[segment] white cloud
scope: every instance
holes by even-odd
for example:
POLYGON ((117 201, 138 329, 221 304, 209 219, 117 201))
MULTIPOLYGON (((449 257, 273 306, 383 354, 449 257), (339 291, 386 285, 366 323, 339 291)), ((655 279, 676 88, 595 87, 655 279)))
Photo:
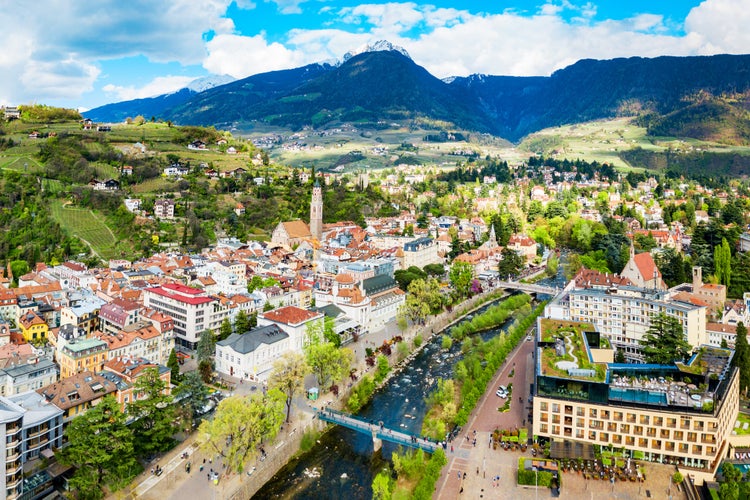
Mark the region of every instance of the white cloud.
POLYGON ((224 15, 231 0, 100 0, 94 2, 83 2, 76 0, 42 0, 21 3, 2 0, 0 11, 0 23, 3 27, 3 48, 0 57, 0 101, 13 103, 59 99, 74 100, 91 90, 100 72, 99 61, 141 55, 155 62, 179 62, 186 65, 198 63, 205 57, 206 52, 203 34, 209 31, 224 33, 234 31, 234 23, 224 15), (7 79, 5 75, 16 75, 7 79))
POLYGON ((306 63, 304 54, 289 49, 279 43, 268 43, 263 34, 251 37, 228 34, 223 34, 215 37, 207 43, 208 54, 203 62, 203 66, 213 74, 228 74, 236 78, 243 78, 250 75, 275 70, 292 68, 306 63))
POLYGON ((198 77, 182 76, 163 76, 154 79, 142 87, 126 86, 119 86, 111 84, 106 85, 101 89, 112 97, 114 101, 123 101, 156 96, 173 92, 186 87, 187 85, 198 77))
POLYGON ((697 53, 701 54, 728 53, 750 53, 750 31, 748 27, 750 23, 750 6, 745 2, 739 2, 735 0, 707 0, 691 10, 685 21, 685 30, 698 44, 697 53))

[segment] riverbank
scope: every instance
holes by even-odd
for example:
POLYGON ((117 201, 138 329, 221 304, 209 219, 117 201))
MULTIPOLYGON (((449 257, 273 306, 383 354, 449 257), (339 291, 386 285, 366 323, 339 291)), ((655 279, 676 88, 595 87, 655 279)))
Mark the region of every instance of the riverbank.
MULTIPOLYGON (((460 346, 456 346, 452 353, 447 353, 439 349, 439 338, 434 335, 489 302, 506 296, 503 290, 490 290, 464 302, 451 310, 428 318, 424 325, 413 325, 405 331, 393 331, 391 337, 400 336, 412 347, 414 338, 419 334, 422 338, 422 343, 400 362, 394 362, 398 357, 397 351, 390 358, 394 363, 390 373, 383 383, 387 390, 374 391, 371 403, 365 406, 360 414, 360 418, 385 421, 386 427, 399 428, 404 432, 418 435, 421 427, 422 409, 427 393, 436 378, 448 376, 452 369, 452 357, 460 355, 460 346)), ((352 498, 369 498, 372 473, 383 466, 383 457, 387 457, 394 447, 384 442, 385 450, 372 455, 372 436, 354 433, 334 426, 331 431, 320 438, 320 444, 300 460, 293 460, 259 491, 260 496, 290 498, 319 495, 346 495, 352 498)), ((315 406, 321 407, 329 404, 337 410, 349 396, 351 389, 347 388, 338 399, 331 398, 315 406)), ((384 338, 374 342, 369 334, 360 339, 358 350, 362 351, 365 344, 372 346, 381 344, 384 338)), ((372 374, 377 368, 361 371, 360 375, 372 374)))

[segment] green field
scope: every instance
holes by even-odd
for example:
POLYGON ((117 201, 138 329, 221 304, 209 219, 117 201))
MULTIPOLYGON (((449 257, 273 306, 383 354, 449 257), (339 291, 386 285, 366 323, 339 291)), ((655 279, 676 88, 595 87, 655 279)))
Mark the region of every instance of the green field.
POLYGON ((52 214, 56 221, 61 225, 64 230, 86 242, 97 256, 103 259, 110 259, 117 256, 115 251, 116 239, 113 233, 100 218, 95 215, 92 211, 87 209, 71 208, 64 207, 62 201, 57 201, 52 204, 52 214))

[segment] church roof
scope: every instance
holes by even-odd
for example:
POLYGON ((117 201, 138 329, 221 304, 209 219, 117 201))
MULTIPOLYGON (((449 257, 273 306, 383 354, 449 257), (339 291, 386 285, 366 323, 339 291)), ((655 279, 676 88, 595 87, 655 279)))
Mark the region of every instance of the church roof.
POLYGON ((287 233, 290 238, 308 238, 312 236, 309 228, 308 224, 301 220, 282 222, 283 226, 287 233))
POLYGON ((634 255, 634 261, 642 277, 647 281, 653 279, 655 276, 660 279, 661 274, 656 265, 653 258, 649 252, 645 252, 634 255))

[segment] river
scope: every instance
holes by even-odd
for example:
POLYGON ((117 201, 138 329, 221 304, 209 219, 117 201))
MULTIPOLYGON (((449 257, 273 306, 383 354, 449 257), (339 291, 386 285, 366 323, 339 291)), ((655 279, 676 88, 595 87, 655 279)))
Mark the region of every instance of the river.
MULTIPOLYGON (((311 499, 370 499, 372 495, 371 483, 375 475, 388 465, 388 460, 396 445, 384 441, 381 451, 374 454, 371 436, 340 427, 335 427, 320 438, 318 443, 312 450, 287 464, 267 483, 256 494, 254 498, 311 499)), ((436 334, 409 365, 387 383, 359 413, 359 417, 376 422, 382 421, 388 427, 419 435, 426 410, 426 397, 435 387, 437 378, 451 378, 454 366, 463 356, 457 341, 448 352, 441 349, 441 334, 436 334)), ((494 337, 502 331, 498 328, 481 333, 484 340, 494 337)), ((487 308, 488 304, 460 321, 466 321, 487 308)))

